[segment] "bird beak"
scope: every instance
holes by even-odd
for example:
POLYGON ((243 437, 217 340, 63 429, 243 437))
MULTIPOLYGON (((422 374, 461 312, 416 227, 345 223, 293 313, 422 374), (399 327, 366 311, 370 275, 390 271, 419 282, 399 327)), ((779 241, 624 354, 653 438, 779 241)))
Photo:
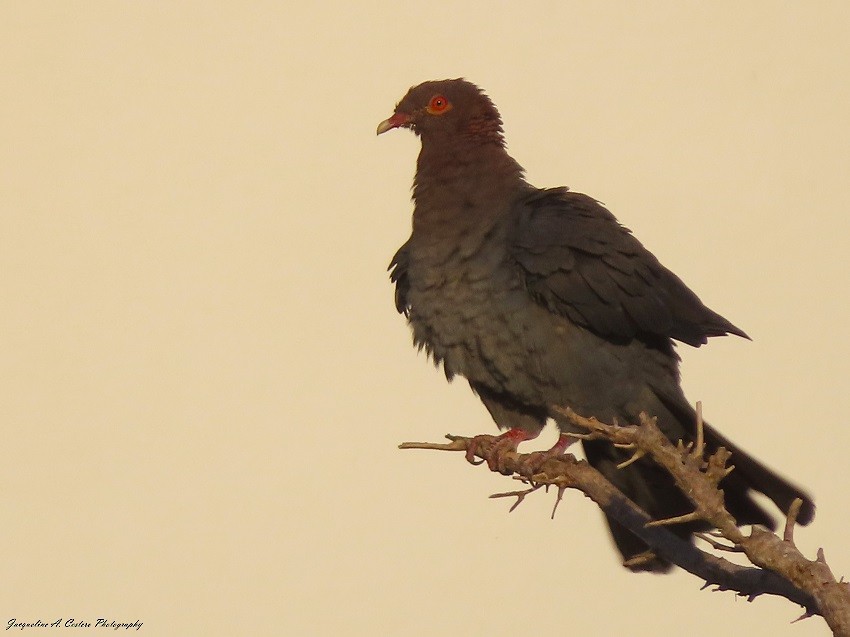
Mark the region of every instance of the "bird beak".
POLYGON ((395 113, 394 115, 380 123, 377 128, 377 136, 392 129, 407 125, 412 120, 409 115, 402 113, 395 113))

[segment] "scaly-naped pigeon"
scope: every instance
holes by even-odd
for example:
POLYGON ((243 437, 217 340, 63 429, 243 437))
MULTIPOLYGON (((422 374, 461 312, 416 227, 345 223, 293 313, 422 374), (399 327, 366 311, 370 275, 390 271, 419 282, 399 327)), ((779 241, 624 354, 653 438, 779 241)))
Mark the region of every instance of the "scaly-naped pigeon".
MULTIPOLYGON (((596 199, 563 188, 537 189, 525 181, 523 168, 506 152, 501 118, 493 103, 478 87, 462 79, 426 82, 410 89, 390 117, 378 126, 379 134, 398 127, 410 128, 422 139, 412 194, 415 202, 412 235, 391 260, 397 310, 407 316, 415 343, 443 367, 447 377, 464 376, 504 433, 498 443, 502 452, 538 435, 549 417, 565 432, 575 431, 551 406, 560 405, 607 422, 636 423, 641 412, 657 417, 660 429, 673 441, 694 439, 696 414, 680 388, 679 363, 673 340, 700 347, 712 336, 747 334, 705 305, 679 278, 665 267, 596 199)), ((722 481, 727 507, 739 524, 760 524, 773 528, 776 521, 752 498, 751 491, 762 492, 785 513, 795 498, 804 499, 798 521, 804 525, 813 518, 814 506, 810 497, 706 425, 705 436, 709 454, 722 445, 732 452, 734 471, 722 481)), ((631 499, 657 520, 687 513, 692 507, 667 473, 646 458, 618 470, 630 454, 603 441, 582 441, 588 461, 631 499)), ((608 524, 627 566, 635 570, 663 571, 669 567, 640 540, 609 517, 608 524)), ((685 538, 703 526, 691 524, 669 527, 685 538)), ((563 434, 551 453, 561 453, 569 440, 563 434)))

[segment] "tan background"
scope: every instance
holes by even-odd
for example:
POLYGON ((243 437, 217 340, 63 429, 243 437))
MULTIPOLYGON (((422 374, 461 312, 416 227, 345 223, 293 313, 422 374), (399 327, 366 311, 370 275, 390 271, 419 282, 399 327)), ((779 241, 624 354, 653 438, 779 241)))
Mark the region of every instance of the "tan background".
POLYGON ((850 375, 850 191, 850 19, 846 2, 610 3, 336 3, 320 9, 307 2, 204 2, 3 3, 0 13, 0 293, 2 462, 0 466, 0 620, 140 619, 148 635, 308 635, 719 634, 790 635, 826 635, 820 619, 790 625, 798 610, 785 601, 761 599, 750 605, 728 593, 699 592, 699 582, 687 576, 632 576, 620 569, 595 507, 579 495, 568 495, 555 521, 548 520, 553 497, 539 496, 513 513, 485 496, 512 485, 449 455, 397 451, 398 442, 494 430, 485 411, 461 381, 452 386, 410 347, 407 328, 394 310, 384 267, 409 230, 409 190, 418 144, 406 131, 375 138, 374 130, 409 86, 425 79, 465 76, 484 86, 502 110, 510 149, 537 185, 567 185, 600 198, 711 305, 747 330, 755 340, 717 339, 700 351, 682 347, 685 390, 723 431, 816 493, 820 517, 798 539, 810 556, 822 545, 837 573, 850 574, 847 443, 847 386, 850 375))

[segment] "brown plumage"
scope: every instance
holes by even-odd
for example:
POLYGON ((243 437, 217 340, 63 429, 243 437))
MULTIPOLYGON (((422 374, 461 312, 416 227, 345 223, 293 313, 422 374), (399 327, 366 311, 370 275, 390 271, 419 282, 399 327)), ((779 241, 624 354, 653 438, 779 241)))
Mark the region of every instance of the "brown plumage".
MULTIPOLYGON (((566 404, 579 413, 606 421, 635 422, 641 411, 657 416, 659 426, 672 441, 693 439, 696 415, 679 387, 679 361, 672 340, 698 347, 714 336, 747 334, 708 307, 673 273, 666 268, 595 199, 563 188, 537 189, 525 181, 522 167, 506 152, 500 115, 488 97, 472 83, 460 79, 426 82, 410 89, 390 117, 379 125, 378 134, 400 127, 410 128, 422 139, 413 190, 414 206, 412 235, 391 260, 397 310, 407 316, 415 343, 442 366, 448 378, 464 376, 500 427, 515 433, 507 442, 535 437, 550 417, 566 432, 571 426, 549 407, 566 404)), ((810 497, 708 427, 705 435, 709 452, 722 445, 731 450, 735 471, 722 482, 729 510, 740 524, 776 525, 774 519, 751 497, 752 490, 762 492, 785 513, 795 497, 805 500, 799 521, 804 524, 813 518, 814 506, 810 497)), ((601 441, 583 442, 587 460, 655 519, 683 514, 692 508, 669 476, 646 458, 618 471, 627 454, 601 441)), ((632 561, 648 547, 610 518, 608 523, 621 554, 639 570, 664 570, 669 566, 657 558, 632 561)), ((672 529, 686 538, 699 526, 686 524, 672 529)))

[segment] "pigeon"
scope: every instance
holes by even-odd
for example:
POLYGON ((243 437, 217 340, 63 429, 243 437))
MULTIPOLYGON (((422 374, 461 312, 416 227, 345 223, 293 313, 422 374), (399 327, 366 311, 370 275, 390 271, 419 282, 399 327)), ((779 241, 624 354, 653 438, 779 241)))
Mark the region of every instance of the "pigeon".
MULTIPOLYGON (((412 193, 414 204, 411 235, 392 258, 389 270, 395 289, 395 308, 407 318, 415 345, 443 369, 447 378, 464 377, 503 433, 496 437, 498 452, 515 451, 521 442, 535 438, 551 419, 562 433, 549 455, 562 454, 577 431, 554 406, 568 407, 581 415, 606 422, 635 423, 642 412, 657 418, 657 425, 672 442, 695 440, 697 415, 680 387, 679 359, 674 341, 698 348, 714 336, 733 335, 749 339, 745 332, 708 307, 597 200, 564 187, 539 189, 526 181, 523 168, 507 153, 500 114, 487 94, 465 78, 425 82, 409 89, 390 117, 378 125, 377 134, 400 128, 411 129, 421 140, 412 193)), ((797 522, 805 525, 815 516, 812 498, 705 424, 704 432, 707 454, 725 446, 735 468, 721 483, 727 508, 739 524, 757 524, 775 529, 775 518, 752 495, 761 492, 786 514, 795 498, 803 499, 797 522)), ((655 520, 687 514, 693 508, 670 476, 647 457, 618 469, 631 453, 601 440, 582 440, 586 460, 655 520)), ((665 572, 671 565, 610 516, 606 521, 624 564, 633 571, 665 572)), ((668 527, 689 541, 705 525, 691 523, 668 527)))

